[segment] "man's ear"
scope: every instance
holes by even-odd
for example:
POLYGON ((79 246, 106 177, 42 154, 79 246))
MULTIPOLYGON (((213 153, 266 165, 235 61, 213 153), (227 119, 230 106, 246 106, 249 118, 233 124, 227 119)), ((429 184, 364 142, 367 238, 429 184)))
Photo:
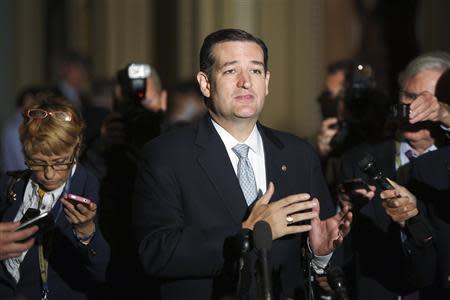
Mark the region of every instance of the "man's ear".
POLYGON ((166 90, 163 89, 160 93, 160 111, 161 109, 164 113, 167 109, 167 98, 168 94, 166 90))
POLYGON ((270 76, 270 72, 268 71, 266 71, 265 81, 266 89, 266 94, 265 92, 266 96, 267 96, 269 92, 269 86, 270 76))
POLYGON ((198 72, 197 76, 197 80, 199 84, 200 89, 202 93, 206 98, 210 98, 211 95, 210 82, 206 73, 202 72, 198 72))

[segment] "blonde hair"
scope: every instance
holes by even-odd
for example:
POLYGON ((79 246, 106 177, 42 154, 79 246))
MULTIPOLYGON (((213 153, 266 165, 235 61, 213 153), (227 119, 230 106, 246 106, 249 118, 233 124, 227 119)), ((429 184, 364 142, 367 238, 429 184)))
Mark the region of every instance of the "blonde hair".
POLYGON ((20 138, 25 158, 34 154, 39 153, 50 156, 53 155, 63 155, 81 143, 82 136, 82 132, 84 128, 84 122, 75 107, 63 98, 58 98, 47 95, 38 100, 38 103, 27 109, 41 109, 50 112, 65 112, 71 116, 71 121, 64 121, 49 115, 44 118, 29 118, 24 110, 24 118, 19 129, 20 138))

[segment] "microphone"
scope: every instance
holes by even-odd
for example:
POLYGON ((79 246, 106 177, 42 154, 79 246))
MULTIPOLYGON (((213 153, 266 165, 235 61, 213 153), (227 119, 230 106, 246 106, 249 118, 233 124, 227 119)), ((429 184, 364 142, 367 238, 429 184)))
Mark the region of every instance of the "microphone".
POLYGON ((251 230, 247 229, 242 229, 237 237, 238 243, 239 252, 238 271, 238 279, 236 291, 237 297, 241 300, 245 300, 249 298, 249 291, 252 279, 251 276, 251 272, 250 268, 251 264, 250 257, 250 250, 252 249, 251 240, 251 230))
POLYGON ((271 281, 271 276, 269 268, 268 257, 268 252, 271 248, 272 244, 272 234, 270 226, 267 222, 263 221, 258 221, 255 225, 253 231, 253 239, 254 245, 258 252, 258 264, 257 266, 258 270, 257 274, 259 275, 258 277, 259 295, 258 299, 268 300, 272 300, 271 281))
MULTIPOLYGON (((424 245, 431 242, 433 239, 433 231, 427 220, 421 213, 413 217, 408 219, 405 223, 406 225, 405 229, 411 236, 414 241, 420 245, 424 245)), ((395 189, 387 180, 380 169, 376 166, 374 158, 368 153, 362 160, 358 162, 360 168, 365 174, 369 176, 384 190, 395 189)))
POLYGON ((394 188, 389 182, 383 174, 381 170, 378 168, 372 155, 368 154, 361 160, 358 163, 360 170, 373 179, 381 188, 381 189, 386 190, 394 189, 394 188))
POLYGON ((349 300, 349 298, 345 284, 345 276, 343 271, 342 268, 338 267, 334 267, 327 270, 327 279, 330 286, 336 294, 337 300, 349 300))

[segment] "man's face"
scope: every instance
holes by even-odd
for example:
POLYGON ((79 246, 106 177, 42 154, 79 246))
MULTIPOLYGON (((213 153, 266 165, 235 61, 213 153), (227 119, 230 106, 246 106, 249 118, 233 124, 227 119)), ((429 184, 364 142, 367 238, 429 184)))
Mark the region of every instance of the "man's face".
MULTIPOLYGON (((425 70, 418 73, 406 81, 401 94, 400 99, 400 103, 407 104, 411 104, 415 97, 422 93, 426 92, 430 93, 434 95, 435 87, 438 80, 442 73, 442 71, 432 70, 425 70)), ((407 140, 414 141, 418 141, 424 139, 431 139, 431 135, 429 129, 419 129, 417 130, 407 130, 403 132, 404 136, 407 140)))
POLYGON ((328 74, 326 77, 325 82, 326 91, 327 90, 331 93, 332 97, 336 97, 340 91, 344 88, 345 78, 345 74, 344 72, 339 70, 332 74, 328 74))
POLYGON ((226 122, 256 121, 263 107, 265 97, 268 93, 268 87, 270 75, 269 72, 265 73, 264 66, 263 51, 258 44, 253 42, 241 41, 230 41, 217 44, 213 47, 213 54, 215 59, 210 78, 203 72, 199 72, 197 76, 203 96, 209 98, 209 110, 214 119, 220 124, 226 122))
POLYGON ((154 81, 151 77, 150 78, 146 80, 146 92, 145 99, 141 101, 141 105, 148 110, 154 112, 162 111, 166 111, 167 105, 167 93, 165 90, 159 91, 158 90, 154 81))

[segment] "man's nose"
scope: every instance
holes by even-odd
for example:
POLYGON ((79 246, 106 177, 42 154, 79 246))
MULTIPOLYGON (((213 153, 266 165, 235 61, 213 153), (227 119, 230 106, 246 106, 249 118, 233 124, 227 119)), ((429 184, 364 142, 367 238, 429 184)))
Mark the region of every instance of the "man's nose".
POLYGON ((249 89, 251 86, 252 85, 251 80, 249 74, 245 72, 242 72, 239 74, 238 87, 246 89, 249 89))

